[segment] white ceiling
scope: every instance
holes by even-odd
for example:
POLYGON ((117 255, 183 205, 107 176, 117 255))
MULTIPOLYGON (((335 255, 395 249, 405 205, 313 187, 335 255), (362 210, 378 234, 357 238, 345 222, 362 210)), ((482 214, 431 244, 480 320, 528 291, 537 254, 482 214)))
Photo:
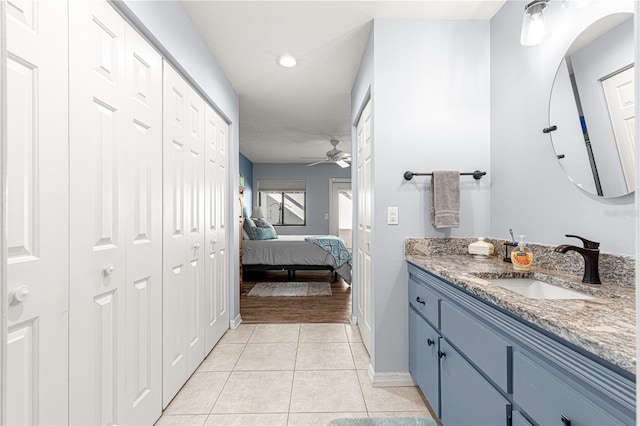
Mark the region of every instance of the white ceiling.
POLYGON ((328 140, 335 137, 341 141, 337 148, 350 153, 350 93, 362 56, 373 18, 442 19, 490 19, 506 0, 482 1, 361 1, 181 1, 240 97, 240 151, 255 163, 300 163, 311 162, 310 157, 322 158, 331 147, 328 140), (298 58, 298 67, 288 69, 276 64, 277 57, 287 52, 298 58))

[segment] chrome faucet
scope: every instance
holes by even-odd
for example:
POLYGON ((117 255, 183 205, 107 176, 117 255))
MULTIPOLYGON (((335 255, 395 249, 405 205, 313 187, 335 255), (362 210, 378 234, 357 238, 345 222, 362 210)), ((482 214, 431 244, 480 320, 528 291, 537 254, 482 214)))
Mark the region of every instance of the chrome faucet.
POLYGON ((592 284, 601 284, 598 268, 599 254, 599 243, 597 242, 591 241, 576 235, 565 234, 566 237, 571 237, 580 239, 583 243, 583 247, 579 247, 571 245, 560 245, 555 248, 555 252, 562 253, 572 250, 577 252, 582 255, 585 263, 584 274, 582 282, 592 284))

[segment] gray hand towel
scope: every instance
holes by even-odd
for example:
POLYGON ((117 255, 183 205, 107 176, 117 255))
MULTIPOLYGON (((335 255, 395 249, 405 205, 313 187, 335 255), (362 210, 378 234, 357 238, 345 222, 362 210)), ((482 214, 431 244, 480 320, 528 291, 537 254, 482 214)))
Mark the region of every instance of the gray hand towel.
POLYGON ((460 175, 458 171, 433 171, 431 181, 431 195, 430 218, 431 224, 438 228, 457 228, 461 225, 459 224, 460 192, 460 175))

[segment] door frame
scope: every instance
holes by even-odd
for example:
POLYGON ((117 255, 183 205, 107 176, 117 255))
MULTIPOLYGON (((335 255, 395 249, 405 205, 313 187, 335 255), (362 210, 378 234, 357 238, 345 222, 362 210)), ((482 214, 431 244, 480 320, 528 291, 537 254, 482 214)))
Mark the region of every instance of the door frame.
POLYGON ((6 234, 6 222, 7 208, 6 201, 7 193, 6 178, 7 134, 7 125, 6 107, 7 103, 6 92, 7 47, 6 42, 6 1, 0 1, 0 236, 0 354, 0 424, 5 424, 6 402, 6 364, 7 328, 8 322, 6 314, 8 303, 6 266, 7 268, 6 234))
MULTIPOLYGON (((338 225, 339 217, 338 210, 338 206, 334 205, 334 191, 337 185, 342 184, 348 183, 351 188, 353 194, 353 189, 352 180, 349 178, 330 178, 329 181, 329 235, 338 235, 339 226, 338 225)), ((353 214, 351 219, 352 223, 352 229, 353 227, 353 214)), ((353 235, 352 237, 351 245, 353 248, 353 235)))

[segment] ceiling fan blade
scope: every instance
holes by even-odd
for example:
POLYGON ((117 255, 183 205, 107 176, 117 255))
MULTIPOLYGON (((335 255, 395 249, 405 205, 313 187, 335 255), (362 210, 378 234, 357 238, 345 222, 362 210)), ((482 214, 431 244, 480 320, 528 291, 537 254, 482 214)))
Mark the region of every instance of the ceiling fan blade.
POLYGON ((339 160, 335 162, 338 165, 343 168, 349 167, 350 165, 349 163, 343 160, 339 160))
POLYGON ((325 163, 328 161, 326 160, 322 161, 321 161, 309 164, 306 166, 308 167, 320 164, 325 163))

